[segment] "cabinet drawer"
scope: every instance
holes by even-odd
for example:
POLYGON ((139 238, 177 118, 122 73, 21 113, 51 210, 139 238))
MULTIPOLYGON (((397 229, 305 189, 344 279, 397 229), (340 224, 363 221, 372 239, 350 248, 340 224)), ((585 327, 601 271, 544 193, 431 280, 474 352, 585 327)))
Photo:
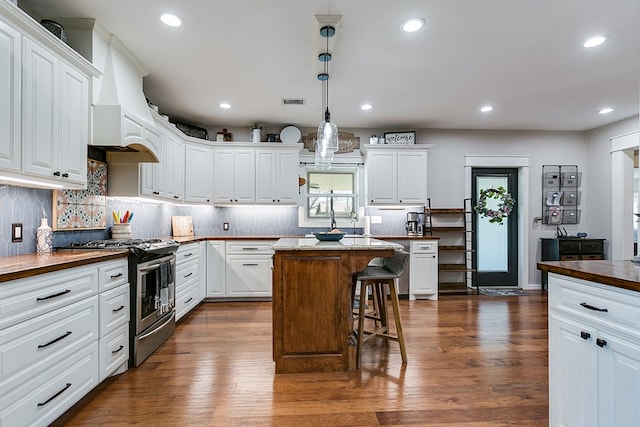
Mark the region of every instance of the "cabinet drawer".
POLYGON ((12 387, 44 372, 52 365, 90 343, 98 339, 98 296, 90 298, 41 316, 29 322, 25 322, 10 328, 0 331, 0 394, 10 391, 12 387))
POLYGON ((586 260, 601 260, 603 259, 602 255, 596 254, 583 254, 581 258, 581 259, 586 260))
POLYGON ((98 290, 97 267, 81 267, 44 274, 24 279, 19 279, 0 285, 0 330, 23 321, 54 310, 80 300, 96 295, 98 290))
POLYGON ((603 252, 603 242, 601 241, 586 241, 581 243, 581 247, 583 255, 584 254, 602 254, 603 252))
POLYGON ((634 335, 638 335, 640 326, 640 297, 632 292, 574 278, 568 278, 550 273, 549 276, 550 308, 560 313, 564 313, 581 319, 595 322, 601 325, 610 326, 615 323, 616 327, 629 328, 634 335))
POLYGON ((115 288, 123 284, 128 282, 128 263, 126 259, 103 264, 98 268, 99 292, 103 292, 107 290, 115 288))
POLYGON ((437 253, 438 249, 438 245, 437 242, 430 241, 426 242, 411 242, 410 253, 437 253))
POLYGON ((226 254, 242 254, 246 255, 255 254, 273 254, 271 247, 276 241, 226 241, 226 254))
POLYGON ((99 343, 99 347, 100 383, 109 376, 124 363, 128 360, 129 350, 129 324, 125 323, 106 336, 100 339, 99 343))
POLYGON ((200 302, 199 295, 200 295, 198 283, 196 283, 191 285, 186 289, 177 294, 176 299, 176 320, 179 320, 200 302))
POLYGON ((21 384, 0 398, 0 426, 47 426, 65 412, 98 384, 98 345, 97 341, 77 351, 72 353, 58 364, 45 371, 41 375, 21 384))
POLYGON ((198 258, 199 254, 199 249, 197 243, 193 243, 185 245, 181 245, 176 253, 176 263, 179 264, 188 260, 198 258))
POLYGON ((580 255, 567 254, 565 255, 561 255, 560 257, 560 261, 564 261, 581 260, 580 255))
POLYGON ((100 336, 103 337, 111 332, 116 328, 121 325, 129 322, 130 318, 130 285, 127 283, 117 288, 104 292, 99 295, 100 309, 100 336))
POLYGON ((198 280, 199 276, 199 263, 195 262, 190 262, 185 265, 180 265, 176 267, 176 291, 187 283, 198 280))

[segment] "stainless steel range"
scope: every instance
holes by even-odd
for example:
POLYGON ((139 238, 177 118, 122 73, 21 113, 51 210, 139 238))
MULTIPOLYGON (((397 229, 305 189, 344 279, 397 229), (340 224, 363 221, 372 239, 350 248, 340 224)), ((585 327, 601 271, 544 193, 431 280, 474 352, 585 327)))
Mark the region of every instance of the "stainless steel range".
POLYGON ((129 367, 137 367, 175 332, 175 253, 180 244, 172 240, 152 239, 112 239, 73 244, 68 248, 75 249, 108 250, 128 249, 130 253, 128 257, 128 268, 131 293, 130 350, 129 367))

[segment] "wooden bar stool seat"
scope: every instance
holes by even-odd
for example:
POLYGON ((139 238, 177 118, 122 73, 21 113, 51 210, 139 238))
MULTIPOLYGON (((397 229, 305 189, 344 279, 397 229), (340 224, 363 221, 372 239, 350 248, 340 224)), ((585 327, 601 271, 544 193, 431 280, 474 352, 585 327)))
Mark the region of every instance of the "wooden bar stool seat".
POLYGON ((382 266, 369 266, 364 270, 353 275, 354 293, 356 283, 360 281, 360 292, 358 314, 356 367, 360 369, 363 343, 369 339, 376 336, 387 340, 397 341, 399 344, 403 363, 407 362, 406 352, 399 310, 399 302, 396 284, 396 279, 404 274, 410 254, 402 250, 396 250, 393 257, 383 259, 382 266), (387 304, 387 291, 389 294, 395 322, 395 335, 391 333, 389 328, 387 304), (365 309, 370 287, 372 291, 373 305, 373 311, 368 313, 365 309), (374 320, 374 329, 365 329, 364 323, 366 318, 374 320))

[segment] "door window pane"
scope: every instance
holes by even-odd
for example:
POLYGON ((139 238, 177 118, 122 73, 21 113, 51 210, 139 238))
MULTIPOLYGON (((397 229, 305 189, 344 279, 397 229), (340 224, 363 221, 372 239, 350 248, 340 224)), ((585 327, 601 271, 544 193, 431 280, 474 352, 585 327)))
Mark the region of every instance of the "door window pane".
MULTIPOLYGON (((508 227, 509 217, 503 218, 502 225, 495 223, 490 223, 490 218, 486 217, 481 217, 478 213, 477 230, 477 267, 479 272, 508 272, 508 227)), ((477 179, 477 189, 476 200, 479 199, 480 191, 484 189, 497 188, 501 186, 508 189, 508 177, 480 176, 477 179)), ((497 208, 499 201, 495 199, 487 199, 487 208, 497 208)))

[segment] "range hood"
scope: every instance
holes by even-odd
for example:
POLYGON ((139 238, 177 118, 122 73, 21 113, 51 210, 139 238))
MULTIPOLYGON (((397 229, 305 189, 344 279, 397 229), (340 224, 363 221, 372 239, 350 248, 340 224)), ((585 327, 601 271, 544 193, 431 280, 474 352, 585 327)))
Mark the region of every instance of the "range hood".
POLYGON ((103 65, 103 77, 93 85, 99 95, 93 107, 93 132, 92 145, 102 148, 106 151, 108 163, 160 162, 160 137, 155 125, 143 91, 142 78, 148 74, 126 47, 112 34, 101 38, 96 36, 97 32, 93 31, 94 53, 103 52, 100 59, 103 65))

